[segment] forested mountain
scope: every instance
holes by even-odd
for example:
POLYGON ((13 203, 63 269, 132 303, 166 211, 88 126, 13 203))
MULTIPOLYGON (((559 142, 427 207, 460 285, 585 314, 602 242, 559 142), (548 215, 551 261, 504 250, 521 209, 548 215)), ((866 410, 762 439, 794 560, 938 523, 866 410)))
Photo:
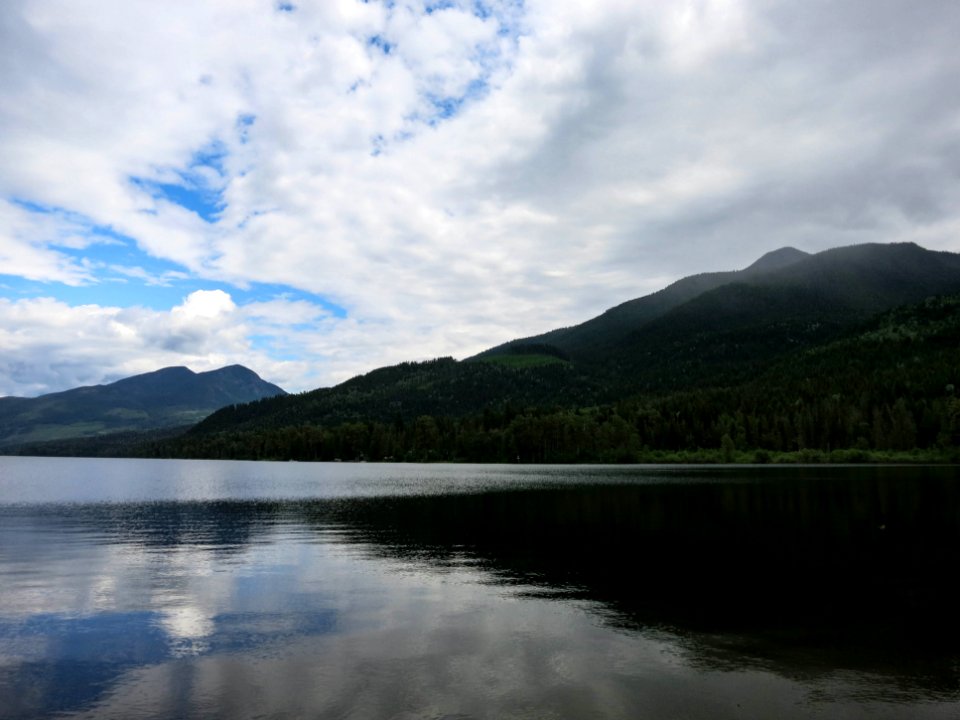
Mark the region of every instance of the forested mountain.
POLYGON ((681 459, 762 459, 788 453, 845 459, 918 449, 941 458, 955 453, 960 433, 960 401, 954 395, 960 375, 960 254, 927 251, 913 244, 870 244, 836 249, 810 255, 788 247, 768 254, 744 270, 691 276, 656 293, 624 303, 583 324, 500 345, 462 362, 449 358, 382 368, 333 387, 224 407, 180 437, 142 443, 129 452, 165 456, 321 459, 376 459, 575 462, 681 459))
POLYGON ((807 253, 787 247, 768 253, 744 270, 706 273, 686 277, 655 293, 625 302, 580 325, 554 330, 541 335, 515 340, 480 353, 477 357, 487 357, 508 352, 513 348, 535 345, 549 345, 578 360, 593 359, 600 353, 615 347, 626 337, 651 321, 704 293, 724 285, 742 281, 787 267, 809 257, 807 253))
POLYGON ((209 372, 195 373, 185 367, 170 367, 103 385, 82 387, 32 398, 0 397, 0 447, 52 440, 94 436, 123 431, 136 431, 193 424, 225 405, 285 394, 281 388, 263 380, 254 372, 238 364, 209 372))
MULTIPOLYGON (((479 462, 606 462, 723 461, 762 462, 771 460, 856 462, 871 459, 960 461, 960 295, 934 297, 881 314, 830 341, 781 355, 753 377, 735 384, 693 385, 674 391, 625 395, 614 401, 596 404, 569 403, 561 391, 550 403, 522 404, 511 398, 468 413, 395 414, 393 420, 376 419, 374 411, 364 420, 265 424, 257 418, 258 404, 223 411, 180 438, 139 448, 144 455, 318 460, 349 459, 457 460, 479 462)), ((403 379, 422 383, 437 377, 435 363, 393 368, 403 379)), ((518 383, 553 377, 558 365, 513 368, 518 383)), ((373 384, 354 398, 357 409, 361 398, 374 398, 373 384)), ((438 363, 447 374, 458 365, 449 360, 438 363)))
POLYGON ((927 251, 913 244, 852 246, 809 255, 788 247, 768 254, 744 271, 687 277, 659 292, 619 306, 581 325, 502 345, 460 363, 450 358, 383 368, 333 387, 221 410, 196 427, 196 434, 231 429, 275 428, 306 423, 329 425, 344 422, 410 420, 422 415, 460 417, 501 407, 581 407, 618 401, 640 393, 658 394, 705 386, 723 387, 756 377, 779 358, 839 338, 883 310, 943 294, 960 293, 960 255, 927 251))
POLYGON ((621 304, 580 325, 510 342, 479 354, 485 358, 523 345, 551 345, 574 361, 602 363, 612 351, 620 362, 642 352, 644 365, 648 357, 685 337, 696 344, 680 352, 695 356, 706 345, 731 341, 735 346, 743 333, 766 336, 772 345, 786 338, 791 342, 805 342, 804 336, 814 331, 813 340, 821 339, 831 328, 844 327, 889 308, 960 290, 960 255, 926 250, 913 244, 869 244, 838 248, 812 255, 788 247, 767 254, 744 271, 703 274, 684 278, 656 293, 621 304))

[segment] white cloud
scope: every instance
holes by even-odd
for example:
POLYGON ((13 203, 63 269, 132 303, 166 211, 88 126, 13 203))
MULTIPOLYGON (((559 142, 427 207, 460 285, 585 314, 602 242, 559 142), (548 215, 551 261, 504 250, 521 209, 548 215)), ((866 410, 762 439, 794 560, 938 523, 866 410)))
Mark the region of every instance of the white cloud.
POLYGON ((0 344, 4 349, 0 361, 0 394, 35 395, 71 387, 107 382, 172 365, 186 365, 199 372, 235 363, 244 364, 271 381, 284 385, 312 375, 305 363, 273 359, 266 349, 257 348, 250 338, 262 333, 277 333, 277 327, 262 326, 236 306, 226 292, 201 290, 190 294, 181 304, 166 312, 137 307, 72 306, 52 298, 35 298, 12 301, 0 297, 0 344))
POLYGON ((85 236, 87 229, 77 219, 63 215, 32 212, 24 207, 0 198, 0 270, 5 274, 36 280, 54 281, 74 286, 91 282, 93 277, 88 268, 62 252, 59 248, 83 248, 91 243, 85 236))
POLYGON ((182 305, 174 308, 173 315, 183 319, 188 322, 201 318, 211 320, 230 313, 236 310, 236 306, 233 302, 229 294, 221 290, 214 290, 210 291, 198 290, 187 296, 182 305))
POLYGON ((188 274, 178 271, 167 271, 160 273, 152 273, 141 267, 137 266, 124 266, 112 264, 108 266, 109 270, 121 276, 120 281, 124 278, 129 278, 142 281, 145 285, 149 286, 170 287, 173 281, 190 279, 188 274))
POLYGON ((955 85, 960 59, 953 48, 960 11, 953 2, 931 2, 920 14, 893 0, 842 4, 731 0, 490 3, 484 18, 467 1, 426 15, 423 2, 367 3, 344 0, 298 3, 294 13, 275 12, 270 2, 159 3, 133 0, 17 0, 0 8, 0 155, 0 259, 7 274, 72 285, 97 281, 96 267, 62 251, 83 246, 91 225, 109 226, 155 256, 178 264, 200 281, 280 284, 321 295, 347 309, 346 320, 291 303, 227 307, 178 329, 174 321, 186 308, 153 317, 127 363, 143 366, 180 352, 280 368, 295 390, 331 382, 388 362, 443 354, 466 355, 510 338, 580 321, 680 274, 741 266, 785 243, 813 250, 850 242, 917 239, 934 248, 959 250, 960 162, 955 85), (223 191, 224 212, 214 224, 130 181, 174 182, 211 142, 224 151, 223 174, 194 167, 193 176, 223 191), (11 199, 63 210, 39 217, 11 199), (209 343, 213 325, 229 340, 209 343))

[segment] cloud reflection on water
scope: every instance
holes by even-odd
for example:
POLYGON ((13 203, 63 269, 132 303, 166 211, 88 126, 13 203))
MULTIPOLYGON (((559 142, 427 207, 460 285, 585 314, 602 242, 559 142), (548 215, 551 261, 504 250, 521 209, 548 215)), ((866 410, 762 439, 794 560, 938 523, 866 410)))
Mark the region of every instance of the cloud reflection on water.
POLYGON ((440 717, 583 716, 811 717, 825 710, 897 717, 946 717, 957 700, 956 629, 941 612, 954 587, 947 581, 922 577, 957 550, 956 487, 951 475, 883 476, 869 473, 844 480, 808 478, 772 489, 747 483, 533 487, 462 493, 318 500, 115 503, 0 507, 0 695, 9 701, 0 717, 30 717, 66 710, 80 717, 251 717, 259 713, 349 717, 440 717), (857 603, 876 590, 893 591, 856 617, 857 603), (892 536, 874 534, 881 511, 892 536), (809 606, 833 597, 830 607, 809 606))

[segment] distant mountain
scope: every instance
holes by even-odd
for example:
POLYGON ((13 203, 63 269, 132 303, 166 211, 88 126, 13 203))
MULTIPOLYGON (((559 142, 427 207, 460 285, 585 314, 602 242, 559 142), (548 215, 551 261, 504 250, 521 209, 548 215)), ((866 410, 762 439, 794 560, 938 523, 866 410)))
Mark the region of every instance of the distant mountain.
POLYGON ((287 394, 279 387, 263 380, 255 373, 239 364, 197 374, 185 367, 170 367, 103 385, 82 387, 32 398, 0 397, 0 447, 73 438, 94 437, 111 433, 148 430, 193 424, 224 406, 287 394))
POLYGON ((459 363, 451 358, 379 369, 331 388, 227 408, 206 419, 192 431, 193 436, 228 431, 255 431, 305 425, 330 426, 346 422, 393 422, 399 426, 423 416, 454 418, 531 408, 585 408, 638 396, 735 386, 763 374, 782 360, 855 333, 882 311, 925 300, 929 296, 960 294, 960 254, 930 251, 909 243, 853 245, 811 255, 788 247, 767 254, 744 270, 703 274, 685 278, 656 293, 623 303, 584 323, 500 345, 459 363))

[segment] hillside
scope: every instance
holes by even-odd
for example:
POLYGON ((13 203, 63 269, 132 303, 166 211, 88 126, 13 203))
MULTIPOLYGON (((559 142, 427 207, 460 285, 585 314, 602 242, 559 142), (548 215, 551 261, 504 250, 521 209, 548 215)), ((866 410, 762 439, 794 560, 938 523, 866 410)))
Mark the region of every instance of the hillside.
MULTIPOLYGON (((138 454, 161 456, 302 460, 379 459, 560 463, 575 462, 717 462, 816 461, 857 462, 869 460, 960 461, 960 351, 960 295, 934 297, 882 313, 827 342, 786 354, 752 377, 734 385, 691 385, 673 392, 624 396, 613 402, 593 405, 566 404, 556 397, 553 404, 522 406, 511 401, 466 414, 424 414, 408 419, 398 414, 393 421, 376 420, 262 425, 252 412, 244 422, 235 414, 253 406, 245 406, 217 415, 182 437, 141 447, 138 454), (210 428, 216 418, 237 420, 210 428)), ((403 377, 430 376, 429 365, 409 366, 403 377)))
POLYGON ((500 345, 463 361, 447 358, 382 368, 330 388, 230 405, 212 414, 179 438, 112 442, 97 451, 169 456, 323 459, 356 457, 488 461, 584 462, 688 457, 706 448, 728 459, 757 451, 773 453, 909 451, 912 447, 943 454, 955 445, 960 402, 944 389, 960 383, 957 329, 960 322, 960 255, 928 250, 909 244, 848 246, 810 255, 788 247, 768 254, 744 270, 691 276, 648 296, 624 303, 582 324, 500 345))
POLYGON ((581 361, 595 359, 601 353, 616 347, 625 337, 684 303, 721 286, 743 281, 788 267, 810 257, 807 253, 788 247, 768 253, 744 270, 707 273, 686 277, 655 293, 625 302, 608 310, 596 317, 576 326, 554 330, 540 335, 514 340, 481 353, 476 357, 487 357, 504 354, 514 348, 532 345, 546 345, 555 347, 566 355, 581 361))
MULTIPOLYGON (((656 293, 627 302, 577 326, 557 330, 491 348, 476 357, 491 357, 518 346, 532 344, 551 345, 575 361, 593 364, 626 365, 641 373, 650 361, 673 365, 678 357, 698 360, 705 347, 714 357, 720 349, 736 351, 737 361, 766 354, 784 342, 793 345, 820 341, 836 328, 845 328, 889 308, 920 301, 928 296, 960 292, 960 254, 928 251, 912 243, 895 244, 869 244, 832 249, 811 256, 789 247, 769 253, 743 271, 702 274, 685 278, 656 293)), ((649 380, 644 386, 652 390, 658 383, 649 380)))
POLYGON ((652 295, 625 303, 580 325, 498 346, 462 362, 447 359, 382 368, 333 387, 219 411, 194 429, 195 434, 232 429, 276 428, 307 423, 325 425, 356 421, 408 421, 423 415, 459 417, 508 407, 581 407, 617 401, 638 394, 660 394, 694 387, 729 386, 758 376, 781 358, 840 338, 883 310, 920 301, 931 295, 960 293, 960 255, 928 251, 913 244, 869 245, 835 249, 811 256, 788 247, 766 255, 745 270, 688 277, 652 295))
POLYGON ((28 443, 98 436, 110 433, 148 430, 194 424, 219 408, 236 403, 245 403, 262 398, 285 394, 281 388, 265 381, 246 367, 235 365, 197 374, 185 367, 170 367, 103 385, 82 387, 32 398, 0 397, 0 448, 28 443))

